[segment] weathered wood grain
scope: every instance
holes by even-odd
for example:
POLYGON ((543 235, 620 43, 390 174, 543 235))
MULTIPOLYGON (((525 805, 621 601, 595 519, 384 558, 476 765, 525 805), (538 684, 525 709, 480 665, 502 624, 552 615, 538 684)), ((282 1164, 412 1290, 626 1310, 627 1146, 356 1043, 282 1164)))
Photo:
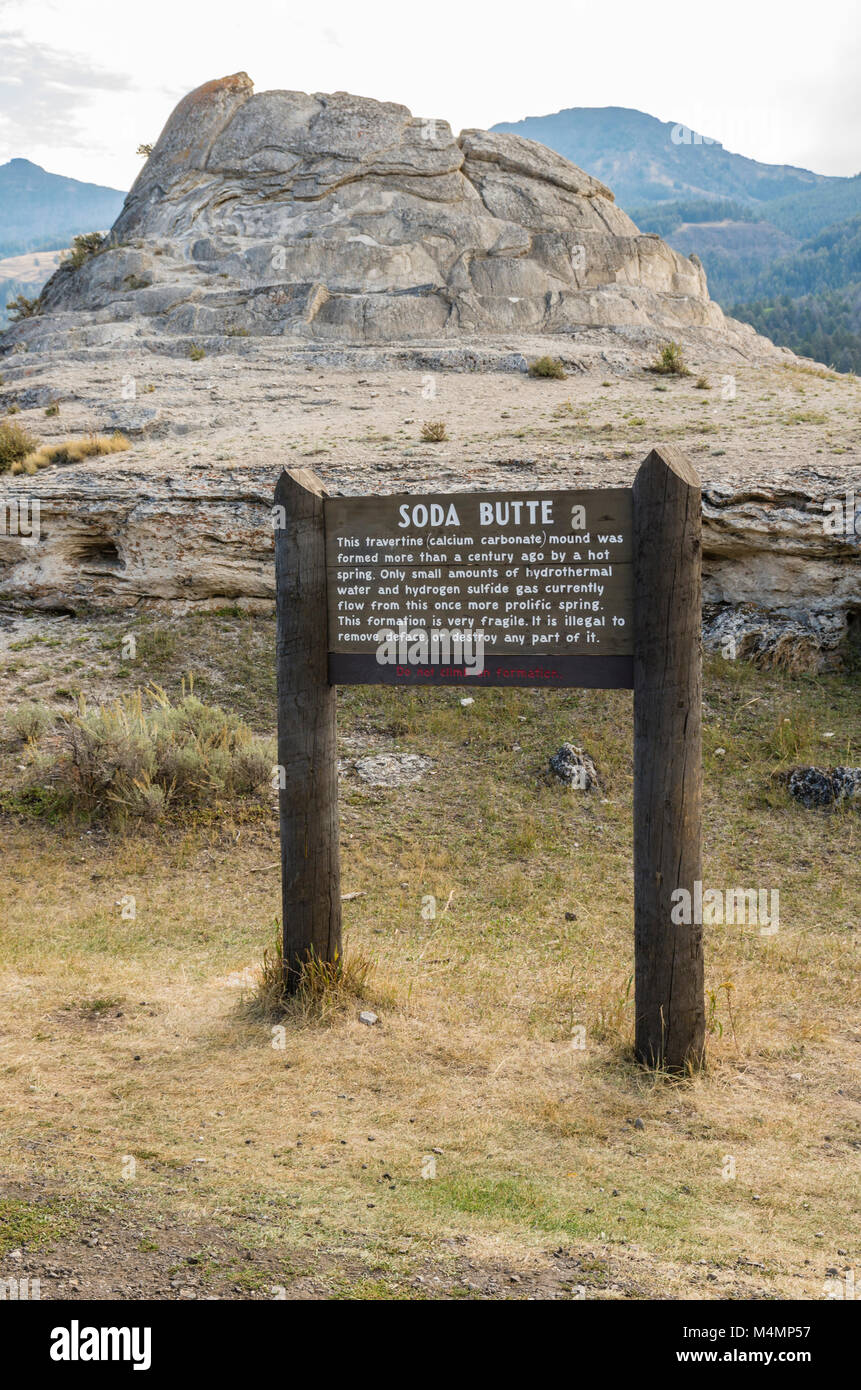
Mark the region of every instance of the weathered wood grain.
POLYGON ((635 1049, 639 1059, 647 1065, 678 1069, 700 1065, 705 1045, 702 924, 674 925, 671 919, 674 889, 687 889, 693 899, 695 881, 702 880, 701 835, 702 777, 701 746, 701 493, 699 479, 682 451, 663 445, 650 453, 638 472, 633 489, 634 646, 634 692, 635 1049))
POLYGON ((285 984, 290 992, 297 988, 303 963, 312 956, 332 963, 341 951, 341 919, 336 726, 336 690, 328 681, 325 540, 323 513, 324 486, 314 474, 305 469, 281 473, 274 498, 284 524, 275 530, 277 611, 278 756, 283 782, 280 794, 283 929, 285 984))

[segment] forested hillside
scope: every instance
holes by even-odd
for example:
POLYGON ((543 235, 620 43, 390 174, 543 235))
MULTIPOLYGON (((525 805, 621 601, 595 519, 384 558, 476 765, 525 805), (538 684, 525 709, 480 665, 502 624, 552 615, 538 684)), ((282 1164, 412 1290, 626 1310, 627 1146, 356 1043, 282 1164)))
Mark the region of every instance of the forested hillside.
POLYGON ((861 319, 858 288, 861 283, 861 174, 851 178, 825 176, 791 166, 763 164, 725 149, 721 144, 685 127, 625 108, 574 108, 495 127, 540 141, 606 182, 642 231, 657 233, 685 255, 698 254, 706 269, 711 296, 733 315, 750 322, 775 341, 845 371, 861 371, 861 319))

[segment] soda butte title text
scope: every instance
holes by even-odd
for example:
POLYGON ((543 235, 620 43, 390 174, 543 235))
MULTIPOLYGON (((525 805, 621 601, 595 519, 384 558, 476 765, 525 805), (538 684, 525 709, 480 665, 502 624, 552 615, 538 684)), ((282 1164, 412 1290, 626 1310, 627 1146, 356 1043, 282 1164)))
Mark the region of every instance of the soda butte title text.
MULTIPOLYGON (((479 522, 481 526, 534 524, 553 525, 553 499, 514 499, 501 502, 478 501, 479 522)), ((445 505, 433 502, 429 505, 404 503, 399 506, 399 528, 435 526, 458 527, 462 525, 455 503, 445 505)), ((575 530, 586 526, 585 506, 576 505, 571 508, 570 524, 575 530)))

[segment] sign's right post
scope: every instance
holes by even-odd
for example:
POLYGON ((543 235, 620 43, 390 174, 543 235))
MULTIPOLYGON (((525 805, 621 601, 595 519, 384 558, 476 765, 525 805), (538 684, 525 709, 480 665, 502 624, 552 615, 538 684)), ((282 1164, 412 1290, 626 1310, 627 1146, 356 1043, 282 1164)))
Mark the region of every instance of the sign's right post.
POLYGON ((637 473, 633 488, 634 710, 635 1053, 644 1064, 675 1071, 702 1065, 705 1039, 704 972, 701 912, 677 910, 685 889, 688 906, 702 901, 701 614, 701 483, 685 454, 668 445, 650 452, 637 473))

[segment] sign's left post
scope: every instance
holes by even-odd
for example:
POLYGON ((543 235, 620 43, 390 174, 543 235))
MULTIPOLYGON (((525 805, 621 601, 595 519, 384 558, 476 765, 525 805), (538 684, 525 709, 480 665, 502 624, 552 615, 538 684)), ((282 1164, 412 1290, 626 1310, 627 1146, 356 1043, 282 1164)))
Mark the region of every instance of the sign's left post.
POLYGON ((341 953, 341 915, 336 715, 336 689, 328 681, 327 584, 324 514, 325 486, 309 469, 282 471, 274 497, 277 627, 278 770, 280 798, 283 951, 286 989, 294 993, 300 982, 303 964, 311 959, 333 964, 341 953))

